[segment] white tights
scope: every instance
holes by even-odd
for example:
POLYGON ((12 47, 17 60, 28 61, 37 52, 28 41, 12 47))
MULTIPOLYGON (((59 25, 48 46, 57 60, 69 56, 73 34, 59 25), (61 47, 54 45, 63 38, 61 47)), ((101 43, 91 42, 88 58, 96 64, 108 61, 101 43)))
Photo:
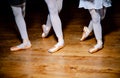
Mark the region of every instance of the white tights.
POLYGON ((101 20, 102 19, 105 17, 106 9, 94 10, 96 9, 93 9, 89 10, 92 20, 90 22, 88 27, 91 33, 92 29, 95 35, 95 38, 98 40, 102 40, 102 33, 101 20))
POLYGON ((24 18, 25 14, 25 5, 22 6, 24 7, 21 7, 17 6, 19 7, 15 6, 11 6, 15 19, 15 21, 17 25, 18 29, 23 40, 28 40, 28 36, 27 32, 26 25, 24 18))
POLYGON ((52 27, 53 25, 53 28, 58 39, 58 42, 63 43, 64 43, 62 30, 62 26, 61 21, 59 15, 59 13, 62 8, 62 4, 63 0, 45 0, 46 3, 48 7, 49 13, 47 19, 46 26, 48 26, 52 27))

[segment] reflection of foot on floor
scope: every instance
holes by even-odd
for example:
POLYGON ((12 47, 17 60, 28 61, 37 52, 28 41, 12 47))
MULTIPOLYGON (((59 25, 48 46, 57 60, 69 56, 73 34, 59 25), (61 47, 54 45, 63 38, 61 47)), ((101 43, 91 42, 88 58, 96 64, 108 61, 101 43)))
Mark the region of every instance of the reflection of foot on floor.
POLYGON ((90 32, 88 28, 88 27, 85 26, 83 30, 83 33, 81 38, 80 41, 83 41, 89 36, 90 32))
POLYGON ((43 38, 47 37, 51 28, 52 27, 46 26, 44 23, 42 26, 43 31, 42 35, 42 39, 43 38))
POLYGON ((57 43, 56 45, 48 50, 49 53, 53 53, 59 50, 64 47, 64 43, 62 44, 57 43))
POLYGON ((28 41, 26 42, 21 44, 17 46, 12 47, 11 46, 10 51, 16 51, 20 50, 27 49, 31 47, 31 45, 30 41, 28 41))
POLYGON ((91 54, 96 52, 102 49, 103 47, 103 45, 101 44, 97 44, 87 52, 91 53, 91 54))

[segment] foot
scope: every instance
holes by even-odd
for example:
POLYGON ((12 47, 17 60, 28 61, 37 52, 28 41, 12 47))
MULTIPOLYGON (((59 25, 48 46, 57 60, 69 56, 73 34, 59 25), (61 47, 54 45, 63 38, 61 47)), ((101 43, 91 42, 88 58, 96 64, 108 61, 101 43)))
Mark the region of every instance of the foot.
POLYGON ((51 27, 44 25, 42 25, 43 33, 42 34, 42 38, 43 38, 47 37, 51 28, 51 27))
POLYGON ((58 42, 55 46, 48 50, 49 53, 52 53, 57 51, 64 47, 64 43, 60 44, 58 42))
POLYGON ((90 33, 89 29, 87 28, 89 27, 84 27, 82 36, 80 40, 80 41, 84 41, 88 36, 90 33))
POLYGON ((11 47, 10 50, 13 51, 17 51, 30 48, 31 46, 31 45, 30 41, 26 41, 28 42, 25 42, 17 46, 11 47))
POLYGON ((87 52, 91 53, 91 54, 96 52, 102 49, 103 47, 103 45, 101 44, 97 44, 87 52))

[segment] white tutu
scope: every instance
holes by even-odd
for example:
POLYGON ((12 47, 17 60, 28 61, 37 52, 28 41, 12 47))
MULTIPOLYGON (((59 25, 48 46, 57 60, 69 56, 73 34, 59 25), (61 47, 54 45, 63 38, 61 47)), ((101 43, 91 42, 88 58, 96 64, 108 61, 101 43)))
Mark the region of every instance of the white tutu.
POLYGON ((106 7, 110 7, 111 5, 111 0, 80 0, 79 4, 79 8, 92 9, 100 9, 104 7, 102 6, 106 7))

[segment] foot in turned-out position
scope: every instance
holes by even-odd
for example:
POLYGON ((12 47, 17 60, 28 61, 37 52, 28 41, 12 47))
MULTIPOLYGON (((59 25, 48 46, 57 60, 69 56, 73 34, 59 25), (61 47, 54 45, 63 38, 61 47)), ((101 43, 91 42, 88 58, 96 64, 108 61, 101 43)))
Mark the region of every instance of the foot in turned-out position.
POLYGON ((97 44, 92 48, 90 48, 88 52, 90 53, 94 53, 102 49, 103 47, 103 45, 102 40, 98 40, 97 44))
POLYGON ((17 51, 30 48, 31 46, 31 45, 30 41, 25 41, 27 42, 24 42, 21 44, 10 48, 10 51, 17 51))
POLYGON ((59 42, 55 45, 53 45, 55 46, 51 48, 47 51, 50 53, 53 53, 59 50, 64 47, 64 42, 59 42))

